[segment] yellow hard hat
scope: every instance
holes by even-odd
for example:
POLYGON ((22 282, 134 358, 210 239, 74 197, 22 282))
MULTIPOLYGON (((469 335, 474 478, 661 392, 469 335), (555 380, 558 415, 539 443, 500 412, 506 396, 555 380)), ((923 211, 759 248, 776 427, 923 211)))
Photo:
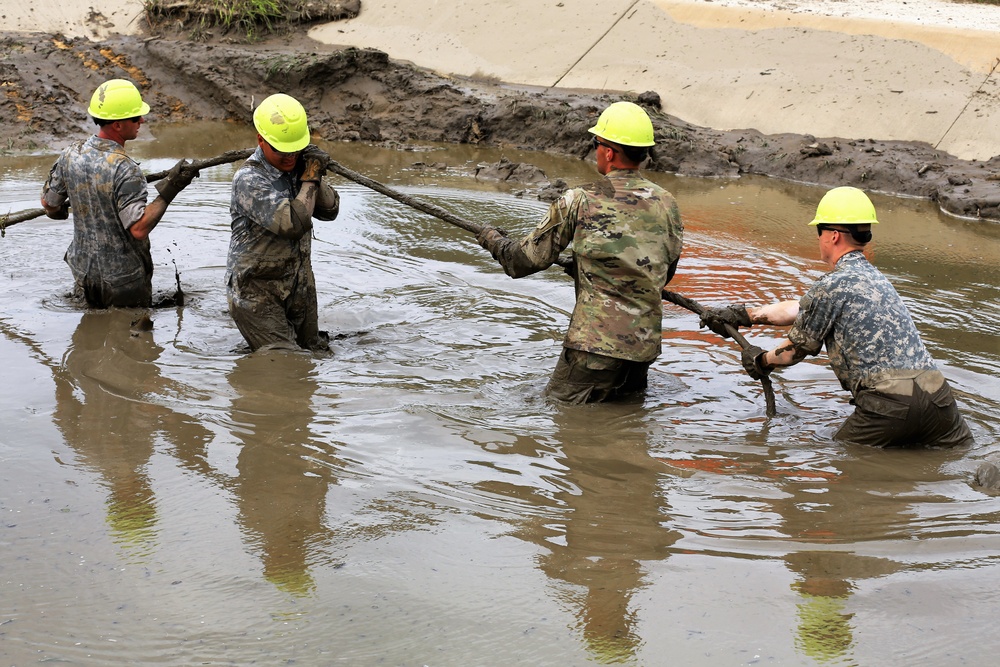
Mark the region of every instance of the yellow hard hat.
POLYGON ((595 126, 589 128, 589 132, 599 137, 620 145, 640 147, 649 147, 655 145, 653 128, 650 118, 643 108, 632 102, 621 101, 613 103, 602 112, 595 126))
POLYGON ((286 94, 278 93, 265 98, 253 113, 254 127, 271 147, 280 152, 293 153, 301 150, 309 144, 310 136, 305 109, 297 100, 286 94))
POLYGON ((818 204, 815 217, 809 224, 813 226, 824 224, 857 225, 877 224, 876 213, 874 206, 866 194, 858 188, 847 186, 833 188, 825 194, 818 204))
POLYGON ((139 91, 132 82, 124 79, 112 79, 100 85, 92 95, 88 112, 93 118, 104 120, 119 120, 142 116, 149 114, 150 108, 142 99, 139 91))

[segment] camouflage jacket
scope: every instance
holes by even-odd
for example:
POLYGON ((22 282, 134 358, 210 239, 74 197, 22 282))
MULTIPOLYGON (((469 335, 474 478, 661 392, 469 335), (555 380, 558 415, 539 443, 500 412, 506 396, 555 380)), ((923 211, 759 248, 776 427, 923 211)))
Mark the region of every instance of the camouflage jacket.
MULTIPOLYGON (((252 279, 277 280, 294 280, 300 273, 311 282, 311 227, 295 230, 283 229, 279 221, 279 210, 295 198, 302 184, 296 172, 282 172, 268 163, 259 147, 254 154, 238 169, 233 179, 230 211, 232 232, 227 263, 227 285, 234 279, 237 283, 252 279)), ((339 199, 333 191, 332 198, 336 203, 331 209, 323 209, 317 204, 312 217, 323 220, 333 220, 338 213, 339 199)), ((324 181, 321 187, 333 189, 324 181)))
POLYGON ((855 396, 863 389, 878 389, 892 384, 895 379, 912 378, 936 367, 924 345, 908 310, 893 286, 865 257, 861 251, 852 251, 841 257, 833 270, 818 280, 800 300, 800 310, 788 336, 795 346, 809 354, 817 355, 825 343, 832 368, 843 386, 855 396))
POLYGON ((564 342, 565 347, 625 360, 650 362, 660 354, 662 318, 662 288, 667 284, 669 268, 679 259, 682 247, 683 227, 676 202, 669 192, 644 178, 635 170, 614 170, 595 183, 568 191, 551 205, 547 214, 530 234, 518 242, 504 238, 493 254, 509 276, 517 278, 545 269, 556 261, 561 251, 570 246, 574 257, 576 303, 564 342))
POLYGON ((153 271, 149 240, 136 240, 127 229, 144 215, 148 197, 147 182, 138 164, 127 155, 123 147, 114 141, 94 136, 66 148, 57 159, 43 188, 43 197, 50 206, 59 207, 68 200, 71 207, 74 224, 74 236, 66 254, 65 259, 78 282, 103 282, 112 284, 147 279, 153 271))

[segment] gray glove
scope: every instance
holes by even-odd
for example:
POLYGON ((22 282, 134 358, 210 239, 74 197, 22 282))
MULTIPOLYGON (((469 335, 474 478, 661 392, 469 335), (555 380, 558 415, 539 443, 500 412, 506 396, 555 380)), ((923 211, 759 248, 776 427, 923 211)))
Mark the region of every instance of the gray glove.
POLYGON ((743 367, 750 377, 756 380, 761 380, 773 370, 773 366, 765 364, 764 359, 765 350, 755 345, 751 345, 743 350, 741 359, 743 367))
POLYGON ((330 163, 331 159, 328 153, 324 151, 314 144, 309 144, 301 151, 301 158, 303 165, 303 171, 300 178, 303 182, 310 181, 314 182, 318 184, 330 163))
POLYGON ((732 304, 722 307, 707 308, 701 316, 700 327, 707 327, 712 331, 724 338, 730 338, 725 325, 727 324, 738 330, 739 326, 748 327, 753 326, 745 306, 741 304, 732 304))
POLYGON ((199 176, 199 170, 192 168, 190 162, 182 159, 175 164, 168 172, 165 178, 156 183, 155 187, 162 199, 169 204, 183 189, 189 185, 194 178, 199 176))

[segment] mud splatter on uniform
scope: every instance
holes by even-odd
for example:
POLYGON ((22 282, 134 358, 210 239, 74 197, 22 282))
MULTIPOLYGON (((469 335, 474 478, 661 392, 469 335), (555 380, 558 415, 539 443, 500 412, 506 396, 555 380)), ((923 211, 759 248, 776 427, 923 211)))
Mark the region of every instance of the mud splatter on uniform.
POLYGON ((153 267, 148 239, 136 240, 128 229, 143 216, 148 199, 147 182, 138 165, 117 142, 94 135, 65 149, 54 164, 43 188, 44 202, 53 207, 60 207, 68 201, 72 209, 75 235, 64 257, 90 306, 148 307, 151 303, 153 267))
MULTIPOLYGON (((298 225, 295 215, 289 215, 290 204, 303 184, 295 172, 282 172, 267 162, 260 147, 234 175, 230 211, 232 218, 232 234, 227 263, 226 282, 230 313, 252 350, 268 345, 288 345, 311 349, 326 349, 327 345, 319 335, 316 285, 311 263, 311 221, 298 225)), ((325 181, 319 186, 327 191, 326 196, 318 196, 313 217, 322 220, 334 220, 339 212, 339 196, 325 181), (319 200, 333 201, 333 206, 321 208, 319 200)))
POLYGON ((856 409, 837 434, 836 438, 880 446, 923 444, 946 446, 972 443, 971 433, 958 411, 949 386, 928 352, 904 303, 889 281, 857 250, 841 256, 833 270, 818 280, 801 299, 799 314, 788 334, 790 342, 809 355, 817 355, 825 344, 831 366, 843 387, 852 393, 856 409))
POLYGON ((597 183, 569 190, 552 206, 533 232, 519 241, 496 239, 489 249, 508 275, 517 279, 552 266, 562 250, 571 247, 575 263, 576 303, 564 342, 564 352, 546 392, 570 403, 610 399, 621 390, 628 392, 645 389, 646 369, 660 355, 662 318, 661 291, 681 253, 683 228, 676 202, 669 192, 642 177, 636 170, 613 170, 597 183), (593 375, 615 375, 617 386, 601 387, 602 381, 593 382, 593 375))

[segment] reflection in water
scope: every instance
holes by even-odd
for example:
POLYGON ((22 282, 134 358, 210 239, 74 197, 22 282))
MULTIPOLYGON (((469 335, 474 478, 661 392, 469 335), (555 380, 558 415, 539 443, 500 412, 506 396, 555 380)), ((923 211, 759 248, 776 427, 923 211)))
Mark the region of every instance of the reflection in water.
POLYGON ((850 655, 854 642, 853 614, 847 611, 848 601, 855 588, 855 580, 862 577, 863 570, 873 571, 867 576, 877 576, 895 571, 899 566, 887 560, 860 556, 849 553, 810 551, 790 553, 785 559, 790 569, 801 577, 792 587, 802 597, 797 606, 798 626, 795 641, 796 650, 822 663, 836 661, 850 655))
POLYGON ((156 399, 170 391, 170 383, 161 376, 156 361, 164 350, 154 342, 151 331, 131 330, 132 320, 144 315, 143 311, 113 309, 105 311, 89 311, 82 316, 61 364, 52 366, 56 398, 55 422, 83 465, 97 473, 110 494, 106 502, 107 521, 116 539, 140 561, 148 558, 156 546, 157 502, 147 470, 159 436, 177 445, 208 441, 209 433, 199 422, 163 406, 156 399))
POLYGON ((319 559, 322 552, 330 548, 330 533, 324 523, 326 492, 330 481, 315 472, 320 468, 309 463, 312 453, 321 446, 310 427, 316 416, 310 405, 318 384, 315 378, 315 364, 308 354, 291 351, 274 350, 249 355, 238 359, 227 377, 237 395, 231 406, 231 428, 242 443, 237 462, 238 476, 227 484, 237 498, 239 521, 247 539, 260 554, 265 578, 280 589, 296 596, 308 595, 315 588, 310 568, 311 558, 319 559))
MULTIPOLYGON (((344 221, 334 230, 318 226, 314 260, 324 329, 365 334, 339 338, 330 358, 278 353, 242 357, 233 351, 241 340, 225 310, 223 279, 232 168, 216 168, 179 196, 161 227, 158 292, 172 287, 175 259, 189 298, 183 309, 156 311, 154 332, 129 335, 130 312, 79 312, 57 296, 68 289, 62 255, 71 226, 45 220, 11 228, 0 244, 6 289, 0 291, 0 347, 5 374, 0 393, 0 658, 8 664, 64 661, 75 664, 378 664, 458 667, 473 664, 592 665, 868 664, 951 665, 1000 649, 992 631, 1000 606, 1000 500, 968 486, 979 462, 997 455, 1000 425, 1000 227, 939 218, 929 203, 878 198, 881 223, 874 261, 895 283, 963 404, 979 444, 964 452, 882 452, 833 443, 829 437, 851 407, 824 364, 800 364, 776 380, 779 417, 765 419, 759 384, 745 377, 736 345, 698 328, 697 316, 671 306, 665 310, 663 352, 643 404, 567 409, 545 403, 539 396, 572 306, 572 288, 559 271, 512 283, 468 235, 348 183, 342 188, 344 221)), ((804 186, 750 178, 734 182, 653 176, 679 200, 689 234, 674 289, 703 303, 761 303, 800 296, 822 271, 808 220, 819 194, 804 186)), ((464 216, 523 233, 545 206, 458 175, 500 156, 480 147, 448 147, 432 156, 455 167, 445 172, 407 169, 425 154, 338 144, 328 147, 343 163, 464 216)), ((0 202, 13 211, 34 207, 50 157, 0 180, 0 202)), ((148 143, 144 169, 169 169, 191 141, 148 143)), ((547 158, 549 174, 591 180, 593 165, 547 158)), ((754 328, 751 342, 767 345, 785 332, 754 328)))
POLYGON ((854 642, 853 614, 847 611, 849 599, 860 579, 884 576, 900 570, 903 565, 889 559, 860 555, 851 551, 821 550, 820 545, 835 548, 842 543, 850 547, 861 538, 858 526, 875 524, 887 529, 905 522, 904 517, 894 515, 898 502, 880 502, 876 497, 866 504, 864 495, 857 492, 852 462, 845 460, 831 463, 830 468, 836 475, 808 481, 790 480, 783 487, 790 495, 772 503, 782 522, 785 533, 792 544, 817 545, 814 550, 805 545, 801 551, 792 551, 783 557, 788 567, 798 578, 792 587, 801 598, 797 605, 798 624, 795 645, 800 652, 825 664, 850 655, 854 642), (859 523, 858 512, 864 513, 864 520, 859 523), (888 513, 883 517, 876 516, 881 512, 888 513))
POLYGON ((551 579, 559 599, 572 611, 590 656, 601 665, 634 661, 643 640, 637 632, 638 613, 631 599, 643 587, 649 561, 665 559, 679 534, 665 527, 670 521, 658 484, 665 467, 648 453, 648 427, 641 407, 625 405, 559 406, 555 415, 554 446, 545 446, 530 438, 519 435, 509 452, 531 457, 552 449, 552 484, 559 490, 543 499, 533 487, 482 488, 510 495, 530 504, 546 504, 532 518, 516 522, 515 535, 547 550, 538 559, 539 568, 551 579))

